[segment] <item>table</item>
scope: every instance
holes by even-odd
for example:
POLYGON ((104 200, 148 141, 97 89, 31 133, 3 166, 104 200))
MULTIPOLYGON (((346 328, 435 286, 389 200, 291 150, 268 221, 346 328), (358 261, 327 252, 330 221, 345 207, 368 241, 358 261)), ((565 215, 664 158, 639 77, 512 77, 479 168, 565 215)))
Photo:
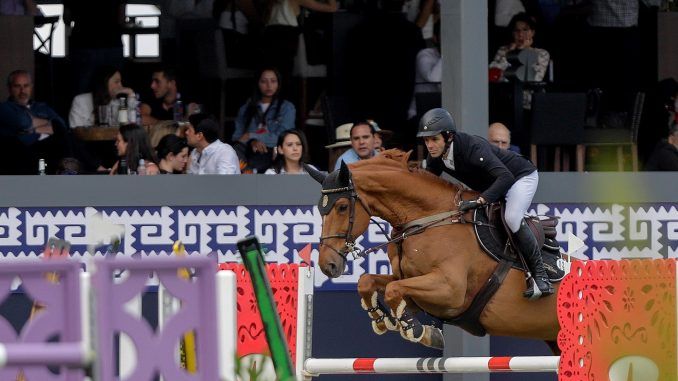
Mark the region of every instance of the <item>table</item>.
POLYGON ((114 141, 116 138, 119 130, 118 127, 100 126, 94 126, 92 127, 78 127, 73 129, 74 135, 79 139, 83 141, 114 141))

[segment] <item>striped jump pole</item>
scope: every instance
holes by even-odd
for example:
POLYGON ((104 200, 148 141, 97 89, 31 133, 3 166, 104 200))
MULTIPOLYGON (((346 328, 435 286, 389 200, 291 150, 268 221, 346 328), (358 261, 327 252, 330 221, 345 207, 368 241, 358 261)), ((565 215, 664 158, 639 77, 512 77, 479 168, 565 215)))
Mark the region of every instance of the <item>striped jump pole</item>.
POLYGON ((308 376, 317 376, 323 374, 381 374, 466 373, 511 372, 558 372, 560 356, 525 356, 523 357, 460 357, 438 358, 352 358, 320 359, 310 358, 305 361, 305 370, 308 376))

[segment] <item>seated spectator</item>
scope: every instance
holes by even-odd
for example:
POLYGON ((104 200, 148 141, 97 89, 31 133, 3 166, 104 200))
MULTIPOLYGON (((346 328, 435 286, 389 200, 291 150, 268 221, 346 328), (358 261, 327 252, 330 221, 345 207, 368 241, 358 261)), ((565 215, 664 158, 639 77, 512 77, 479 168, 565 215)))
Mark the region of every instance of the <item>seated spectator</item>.
POLYGON ((350 143, 352 147, 339 157, 335 164, 334 169, 335 170, 339 169, 342 161, 347 164, 371 158, 378 154, 374 146, 374 136, 376 132, 373 122, 365 121, 361 121, 353 124, 350 131, 350 143))
POLYGON ((673 122, 672 126, 669 129, 668 138, 660 141, 650 156, 646 164, 646 171, 678 171, 678 122, 673 122))
POLYGON ((384 130, 380 128, 376 122, 369 121, 373 126, 375 130, 374 139, 374 148, 377 152, 381 152, 387 149, 387 146, 391 137, 393 136, 393 132, 389 130, 384 130))
MULTIPOLYGON (((547 71, 550 59, 550 54, 546 50, 533 47, 533 43, 536 27, 536 23, 534 19, 525 12, 516 15, 512 18, 508 28, 512 31, 513 38, 512 42, 499 48, 493 60, 490 64, 490 76, 492 80, 499 80, 503 78, 505 73, 511 66, 507 58, 509 54, 527 50, 534 53, 537 59, 531 62, 529 62, 530 66, 526 68, 527 72, 526 77, 531 81, 538 82, 543 80, 547 71)), ((531 105, 531 92, 525 90, 523 97, 523 108, 530 109, 531 105)))
POLYGON ((0 15, 12 15, 16 16, 31 15, 36 16, 41 14, 40 10, 36 6, 33 0, 0 0, 0 15))
POLYGON ((290 102, 282 99, 280 95, 281 89, 280 73, 276 69, 268 68, 260 72, 253 96, 239 110, 235 123, 235 130, 231 139, 238 143, 237 148, 245 158, 249 167, 260 173, 264 172, 272 164, 272 153, 281 133, 295 128, 295 121, 296 111, 294 105, 290 102))
POLYGON ((135 124, 129 124, 120 126, 115 143, 119 159, 114 165, 110 173, 111 175, 122 174, 135 174, 145 172, 146 175, 155 175, 159 173, 156 156, 151 147, 148 136, 144 128, 135 124), (140 170, 141 159, 143 161, 144 167, 140 170))
POLYGON ((305 136, 300 130, 289 130, 282 133, 278 139, 277 150, 277 154, 272 166, 264 174, 302 174, 307 173, 302 165, 308 162, 308 148, 305 136))
POLYGON ((510 131, 504 124, 497 122, 490 125, 488 129, 488 141, 492 144, 496 146, 501 149, 506 149, 520 154, 520 148, 517 146, 511 144, 511 135, 510 131))
POLYGON ((10 163, 12 167, 2 168, 2 172, 8 174, 36 174, 40 157, 46 159, 48 171, 56 169, 59 161, 65 156, 70 156, 72 141, 68 140, 66 123, 52 108, 45 103, 32 100, 33 84, 31 75, 26 70, 15 70, 7 77, 7 84, 9 95, 7 101, 0 103, 0 135, 2 139, 0 152, 7 158, 1 162, 10 163))
POLYGON ((334 168, 335 164, 340 156, 346 152, 351 147, 350 134, 351 127, 353 126, 353 123, 346 123, 341 125, 335 129, 335 142, 329 145, 326 145, 325 148, 329 149, 328 168, 330 169, 334 168))
POLYGON ((403 11, 406 15, 408 20, 416 24, 420 29, 421 27, 422 37, 427 41, 432 40, 434 33, 434 22, 437 22, 439 17, 439 5, 437 0, 406 0, 403 4, 403 11))
POLYGON ((163 137, 158 144, 156 151, 159 162, 159 170, 161 174, 178 174, 185 173, 188 161, 189 149, 186 140, 171 134, 163 137))
POLYGON ((136 106, 136 95, 132 89, 123 86, 120 71, 112 66, 106 66, 98 69, 95 74, 93 81, 91 92, 77 95, 73 100, 69 115, 69 121, 71 128, 80 127, 88 127, 98 125, 109 125, 110 119, 106 121, 107 118, 118 118, 117 111, 120 105, 117 98, 121 95, 128 100, 128 121, 134 121, 134 109, 136 106), (109 107, 108 116, 100 115, 100 106, 104 106, 109 107))
POLYGON ((193 114, 192 109, 198 106, 194 103, 182 104, 187 107, 185 110, 179 110, 175 112, 175 106, 178 100, 186 101, 182 98, 178 88, 178 80, 174 69, 167 67, 161 67, 153 72, 151 86, 153 97, 151 100, 142 102, 140 109, 143 125, 153 125, 159 122, 168 120, 183 121, 186 116, 186 110, 188 110, 188 115, 193 114))
POLYGON ((218 140, 219 128, 218 123, 206 114, 194 114, 189 117, 189 123, 186 132, 187 141, 189 146, 194 148, 190 156, 188 174, 240 174, 240 165, 238 157, 234 149, 229 145, 218 140))
MULTIPOLYGON (((433 35, 432 40, 434 47, 423 49, 418 52, 416 58, 415 82, 414 93, 420 93, 441 92, 440 84, 442 80, 442 58, 440 50, 440 22, 436 22, 433 27, 433 35)), ((416 117, 416 105, 415 98, 413 95, 408 112, 408 119, 416 117)))

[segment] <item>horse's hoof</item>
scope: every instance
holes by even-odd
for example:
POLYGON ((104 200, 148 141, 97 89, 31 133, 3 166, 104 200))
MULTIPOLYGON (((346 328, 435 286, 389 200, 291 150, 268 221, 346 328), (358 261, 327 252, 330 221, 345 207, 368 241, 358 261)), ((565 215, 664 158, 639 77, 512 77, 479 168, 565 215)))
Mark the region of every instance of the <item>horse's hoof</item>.
POLYGON ((375 322, 377 321, 372 321, 372 326, 373 330, 377 335, 381 335, 387 332, 388 330, 386 326, 383 322, 379 323, 375 322))
POLYGON ((442 331, 438 328, 433 326, 427 325, 424 328, 424 333, 423 337, 420 342, 421 344, 431 348, 440 349, 444 349, 444 337, 442 331))

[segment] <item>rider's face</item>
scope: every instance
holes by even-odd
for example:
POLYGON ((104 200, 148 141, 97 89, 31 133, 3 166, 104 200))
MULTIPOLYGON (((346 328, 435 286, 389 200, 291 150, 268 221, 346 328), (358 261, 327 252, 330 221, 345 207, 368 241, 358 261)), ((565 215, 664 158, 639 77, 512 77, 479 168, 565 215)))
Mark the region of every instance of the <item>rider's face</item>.
POLYGON ((424 137, 424 142, 430 155, 434 158, 440 157, 445 151, 445 147, 446 143, 444 138, 441 133, 437 135, 424 137))

